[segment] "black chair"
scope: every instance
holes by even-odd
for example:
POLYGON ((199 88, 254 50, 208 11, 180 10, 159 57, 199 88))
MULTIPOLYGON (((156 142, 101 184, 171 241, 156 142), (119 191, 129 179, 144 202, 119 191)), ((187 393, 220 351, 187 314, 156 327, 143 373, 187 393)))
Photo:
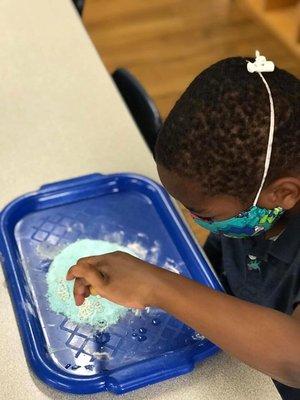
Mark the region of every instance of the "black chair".
POLYGON ((78 12, 81 17, 82 15, 84 4, 84 0, 73 0, 74 5, 78 12))
POLYGON ((140 131, 144 139, 152 153, 153 154, 158 133, 162 125, 162 120, 159 112, 156 106, 145 90, 136 78, 128 71, 126 69, 120 68, 115 71, 112 75, 112 77, 128 108, 140 131))

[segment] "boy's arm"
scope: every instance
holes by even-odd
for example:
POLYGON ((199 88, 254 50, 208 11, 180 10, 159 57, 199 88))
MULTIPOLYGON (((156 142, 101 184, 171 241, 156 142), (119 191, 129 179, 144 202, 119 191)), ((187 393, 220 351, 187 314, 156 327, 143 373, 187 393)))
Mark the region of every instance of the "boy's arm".
POLYGON ((157 305, 194 328, 220 347, 249 365, 267 374, 273 378, 289 386, 300 387, 300 306, 297 307, 292 317, 269 308, 259 306, 213 290, 188 279, 169 276, 166 280, 157 305))
POLYGON ((124 253, 117 252, 101 256, 85 258, 78 261, 77 265, 72 267, 68 274, 67 279, 76 279, 74 287, 74 293, 77 305, 82 304, 89 291, 90 285, 102 296, 128 307, 142 308, 146 306, 152 306, 161 308, 200 332, 224 350, 255 368, 290 386, 300 387, 300 310, 298 306, 293 315, 289 316, 274 310, 253 304, 223 293, 217 292, 185 277, 158 268, 124 253))

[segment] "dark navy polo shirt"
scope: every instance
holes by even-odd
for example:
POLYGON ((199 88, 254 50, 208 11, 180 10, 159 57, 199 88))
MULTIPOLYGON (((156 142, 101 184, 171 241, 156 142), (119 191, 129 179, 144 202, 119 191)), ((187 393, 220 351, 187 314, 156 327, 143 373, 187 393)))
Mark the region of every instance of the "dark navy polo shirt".
MULTIPOLYGON (((239 298, 253 303, 272 308, 290 315, 300 302, 300 214, 289 221, 285 229, 277 239, 266 240, 263 235, 241 239, 228 238, 224 236, 210 235, 204 247, 206 253, 226 291, 239 298)), ((291 388, 274 382, 283 399, 300 399, 300 390, 291 388)))
POLYGON ((230 238, 222 236, 210 235, 204 247, 206 253, 226 290, 231 294, 241 299, 278 310, 290 315, 298 303, 300 303, 300 214, 288 223, 286 228, 276 240, 266 240, 263 235, 241 239, 230 238))

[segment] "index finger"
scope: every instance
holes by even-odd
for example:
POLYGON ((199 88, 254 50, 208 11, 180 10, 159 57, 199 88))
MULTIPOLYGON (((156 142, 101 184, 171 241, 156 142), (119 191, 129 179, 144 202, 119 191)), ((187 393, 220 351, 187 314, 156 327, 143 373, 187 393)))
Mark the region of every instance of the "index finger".
POLYGON ((85 258, 83 258, 78 260, 76 265, 74 265, 71 267, 69 269, 67 273, 66 278, 68 280, 72 280, 76 278, 84 278, 86 274, 85 270, 86 271, 89 268, 91 268, 91 264, 87 262, 87 260, 89 257, 85 258))
POLYGON ((74 274, 74 269, 76 266, 77 265, 72 265, 74 266, 70 267, 67 273, 66 278, 68 280, 72 280, 76 278, 77 276, 75 272, 74 274))
POLYGON ((96 264, 103 263, 107 257, 107 254, 101 254, 103 255, 99 255, 84 257, 82 257, 78 259, 76 265, 81 264, 88 264, 92 265, 98 263, 96 264))
POLYGON ((92 286, 96 288, 102 287, 105 281, 105 277, 103 273, 94 266, 89 264, 83 264, 83 263, 71 267, 68 272, 66 278, 67 280, 71 280, 75 278, 84 278, 85 282, 87 282, 87 284, 92 286))

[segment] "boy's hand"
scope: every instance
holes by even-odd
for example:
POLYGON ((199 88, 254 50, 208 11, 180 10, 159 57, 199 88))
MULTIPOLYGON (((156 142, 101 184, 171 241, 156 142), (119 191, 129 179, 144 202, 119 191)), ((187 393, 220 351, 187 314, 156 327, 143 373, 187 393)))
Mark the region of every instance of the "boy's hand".
POLYGON ((101 296, 130 308, 143 308, 147 306, 153 306, 161 308, 201 333, 224 350, 275 379, 290 386, 300 387, 300 354, 299 345, 300 337, 299 312, 298 307, 292 316, 236 298, 221 292, 217 292, 195 281, 154 266, 125 253, 118 252, 99 256, 82 258, 68 272, 67 279, 71 280, 75 278, 74 294, 77 305, 81 305, 89 294, 91 285, 101 296))
POLYGON ((78 259, 77 264, 68 269, 67 280, 75 279, 74 288, 74 295, 76 304, 81 305, 90 294, 91 287, 101 296, 116 303, 132 308, 143 308, 147 306, 155 305, 157 294, 159 291, 161 276, 170 273, 123 252, 115 252, 99 256, 95 256, 78 259))

